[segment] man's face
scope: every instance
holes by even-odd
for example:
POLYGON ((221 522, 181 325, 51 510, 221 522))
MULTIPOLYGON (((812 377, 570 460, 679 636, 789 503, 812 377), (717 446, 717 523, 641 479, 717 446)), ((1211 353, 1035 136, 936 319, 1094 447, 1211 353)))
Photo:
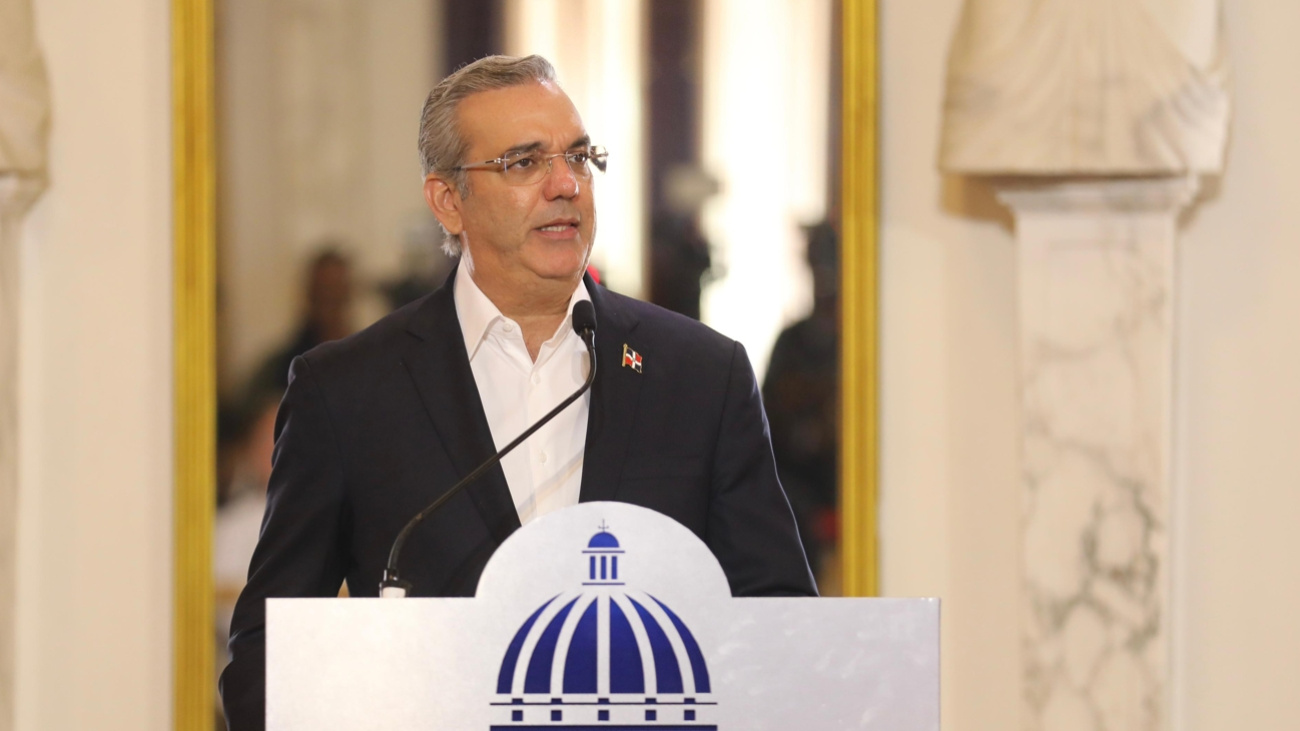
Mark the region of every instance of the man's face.
MULTIPOLYGON (((529 185, 509 185, 502 174, 494 170, 467 170, 469 195, 462 198, 452 187, 445 195, 454 197, 458 215, 451 220, 450 232, 461 234, 476 283, 485 287, 509 288, 518 294, 566 283, 574 286, 585 270, 595 235, 595 213, 590 180, 577 178, 562 157, 552 158, 549 172, 539 181, 529 185)), ((458 107, 460 131, 470 145, 464 164, 471 164, 522 151, 536 151, 553 155, 590 144, 579 115, 566 94, 553 84, 530 84, 478 93, 465 98, 458 107)))

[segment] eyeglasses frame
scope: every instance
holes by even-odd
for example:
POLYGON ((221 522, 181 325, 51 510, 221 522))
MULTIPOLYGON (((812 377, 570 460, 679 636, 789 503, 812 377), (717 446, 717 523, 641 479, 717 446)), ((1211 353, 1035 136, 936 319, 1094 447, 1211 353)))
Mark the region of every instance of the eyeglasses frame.
MULTIPOLYGON (((553 171, 553 160, 557 157, 564 157, 570 172, 577 176, 583 175, 575 170, 569 156, 579 154, 586 154, 589 162, 595 166, 598 171, 605 172, 609 153, 603 146, 589 145, 584 147, 557 153, 543 154, 539 157, 546 163, 546 172, 536 181, 520 185, 534 184, 541 181, 553 171)), ((532 156, 535 152, 521 152, 485 161, 465 164, 452 169, 456 171, 489 170, 503 174, 508 172, 509 164, 523 158, 532 156)))

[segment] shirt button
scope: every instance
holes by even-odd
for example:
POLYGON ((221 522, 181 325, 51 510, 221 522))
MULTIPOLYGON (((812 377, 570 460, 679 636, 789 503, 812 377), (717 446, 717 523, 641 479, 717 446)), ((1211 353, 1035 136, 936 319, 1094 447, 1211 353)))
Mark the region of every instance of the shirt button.
POLYGON ((539 385, 541 380, 539 374, 533 374, 531 379, 532 385, 539 385))
POLYGON ((515 330, 513 324, 509 322, 505 322, 502 328, 505 333, 511 333, 515 330))
POLYGON ((540 462, 544 465, 547 461, 547 455, 545 452, 541 452, 539 456, 540 462))

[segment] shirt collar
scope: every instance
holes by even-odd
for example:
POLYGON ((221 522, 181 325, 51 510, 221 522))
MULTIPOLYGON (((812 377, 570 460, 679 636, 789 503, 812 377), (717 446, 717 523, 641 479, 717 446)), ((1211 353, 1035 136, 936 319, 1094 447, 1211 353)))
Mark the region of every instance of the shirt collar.
MULTIPOLYGON (((498 320, 508 320, 475 283, 466 266, 460 265, 457 269, 454 290, 454 301, 467 353, 470 360, 474 359, 476 352, 492 326, 498 320)), ((571 329, 573 306, 579 301, 585 300, 590 301, 590 295, 583 280, 579 281, 570 299, 566 316, 560 329, 571 329)))

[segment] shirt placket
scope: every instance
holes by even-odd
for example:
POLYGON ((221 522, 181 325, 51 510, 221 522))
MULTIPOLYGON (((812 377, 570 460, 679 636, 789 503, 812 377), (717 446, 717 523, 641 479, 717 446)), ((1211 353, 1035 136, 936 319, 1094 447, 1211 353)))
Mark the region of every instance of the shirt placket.
MULTIPOLYGON (((549 364, 550 356, 550 343, 543 345, 536 362, 532 362, 527 375, 526 390, 530 424, 541 418, 555 406, 555 400, 547 387, 544 373, 549 364)), ((537 432, 538 438, 532 441, 529 464, 534 494, 534 498, 539 514, 545 508, 541 503, 542 496, 537 492, 553 469, 555 459, 553 439, 554 429, 553 422, 537 432)))
MULTIPOLYGON (((532 403, 530 379, 531 363, 520 327, 508 318, 501 317, 494 328, 495 336, 502 359, 498 373, 506 382, 502 384, 502 391, 521 401, 517 409, 506 408, 507 413, 515 412, 503 420, 510 425, 507 440, 512 440, 536 420, 532 403)), ((512 493, 521 488, 523 494, 530 496, 519 505, 521 519, 526 521, 536 514, 536 484, 531 451, 535 440, 530 438, 507 458, 514 463, 514 478, 511 482, 512 493), (526 474, 529 484, 523 485, 516 484, 523 475, 519 474, 519 456, 527 456, 526 474)))

